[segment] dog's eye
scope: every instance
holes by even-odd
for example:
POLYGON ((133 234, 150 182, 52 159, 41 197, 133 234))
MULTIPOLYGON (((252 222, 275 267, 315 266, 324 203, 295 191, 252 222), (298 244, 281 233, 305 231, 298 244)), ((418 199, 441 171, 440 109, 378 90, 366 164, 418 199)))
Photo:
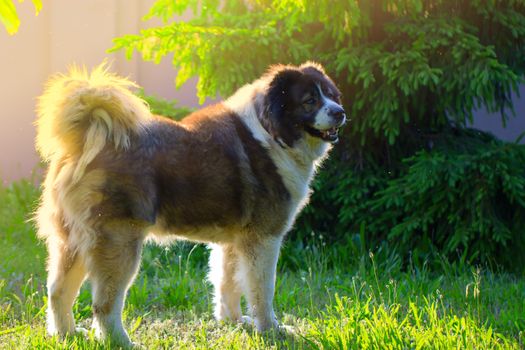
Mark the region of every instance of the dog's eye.
POLYGON ((315 104, 316 100, 314 98, 310 98, 302 102, 305 104, 310 104, 308 105, 315 104))

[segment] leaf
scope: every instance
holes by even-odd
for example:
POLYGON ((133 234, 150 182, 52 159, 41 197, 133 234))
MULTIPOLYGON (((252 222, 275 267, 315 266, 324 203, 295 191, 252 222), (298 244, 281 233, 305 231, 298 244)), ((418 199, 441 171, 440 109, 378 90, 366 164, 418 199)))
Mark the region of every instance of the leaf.
MULTIPOLYGON (((0 20, 3 24, 9 34, 11 35, 15 34, 18 30, 20 24, 20 20, 17 13, 16 8, 12 0, 0 0, 0 20)), ((32 0, 33 4, 35 8, 35 15, 38 15, 42 8, 42 0, 32 0)), ((23 2, 23 0, 18 1, 23 2)))
POLYGON ((515 144, 519 144, 523 139, 525 136, 525 131, 523 132, 518 136, 514 142, 515 144))
POLYGON ((132 334, 136 333, 135 332, 141 324, 142 322, 142 316, 138 316, 132 326, 129 333, 132 334))
POLYGON ((35 15, 38 15, 40 12, 42 8, 42 1, 40 0, 32 0, 33 4, 35 8, 35 15))
POLYGON ((12 0, 0 0, 0 20, 3 24, 9 35, 15 34, 18 30, 20 23, 17 12, 12 0))

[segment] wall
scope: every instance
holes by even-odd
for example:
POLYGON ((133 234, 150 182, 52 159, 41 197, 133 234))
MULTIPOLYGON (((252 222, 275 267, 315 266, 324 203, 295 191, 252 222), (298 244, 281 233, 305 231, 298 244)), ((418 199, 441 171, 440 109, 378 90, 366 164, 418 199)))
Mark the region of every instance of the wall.
MULTIPOLYGON (((491 113, 481 110, 475 112, 475 119, 472 127, 490 132, 502 139, 509 141, 515 141, 521 134, 525 132, 525 85, 521 85, 519 88, 518 94, 514 94, 512 98, 514 102, 515 111, 515 115, 510 117, 505 126, 503 126, 500 113, 491 113)), ((525 144, 525 137, 523 137, 520 143, 525 144)))

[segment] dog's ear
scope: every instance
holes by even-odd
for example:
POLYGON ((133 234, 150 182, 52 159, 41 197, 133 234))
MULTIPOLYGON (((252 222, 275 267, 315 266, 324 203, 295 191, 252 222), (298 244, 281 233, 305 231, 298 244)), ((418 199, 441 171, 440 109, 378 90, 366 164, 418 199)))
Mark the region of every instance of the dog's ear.
POLYGON ((275 72, 271 80, 265 100, 266 110, 266 116, 268 124, 268 130, 277 141, 282 141, 287 145, 292 147, 294 142, 301 137, 298 124, 295 120, 290 110, 293 106, 292 96, 290 90, 300 78, 302 73, 295 69, 281 68, 275 72))

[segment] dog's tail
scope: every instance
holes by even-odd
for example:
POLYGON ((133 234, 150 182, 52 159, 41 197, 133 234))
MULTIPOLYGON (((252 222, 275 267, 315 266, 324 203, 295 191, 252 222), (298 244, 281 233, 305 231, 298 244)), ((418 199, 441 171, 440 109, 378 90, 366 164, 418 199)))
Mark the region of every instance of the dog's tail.
POLYGON ((57 157, 67 157, 76 161, 76 165, 73 178, 77 180, 82 176, 85 168, 103 148, 108 142, 112 142, 116 149, 125 149, 129 147, 131 135, 141 132, 151 115, 146 103, 128 89, 136 87, 135 83, 108 72, 107 65, 103 63, 89 72, 84 68, 74 66, 70 68, 68 74, 59 74, 51 78, 47 84, 44 92, 38 101, 37 111, 38 117, 36 123, 37 128, 36 147, 43 159, 47 161, 57 157))

